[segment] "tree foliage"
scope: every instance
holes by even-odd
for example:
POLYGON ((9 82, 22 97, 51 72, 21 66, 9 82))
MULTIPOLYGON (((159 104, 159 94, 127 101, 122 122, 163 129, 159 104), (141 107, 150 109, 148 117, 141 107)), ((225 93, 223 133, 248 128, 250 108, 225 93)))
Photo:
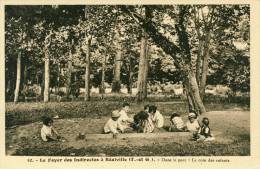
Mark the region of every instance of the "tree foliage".
POLYGON ((90 85, 96 87, 101 85, 103 58, 106 57, 105 82, 112 84, 114 73, 115 56, 118 50, 116 41, 120 40, 122 47, 122 59, 120 77, 121 83, 131 88, 136 86, 141 40, 143 30, 148 34, 149 52, 148 51, 149 65, 148 82, 163 82, 184 83, 190 69, 196 73, 196 60, 205 53, 203 49, 208 49, 208 67, 206 84, 221 84, 228 85, 233 91, 250 91, 250 74, 249 49, 250 43, 249 28, 250 9, 248 5, 146 5, 148 17, 144 18, 140 13, 140 9, 145 6, 87 5, 38 5, 32 6, 25 5, 5 7, 5 52, 6 96, 13 99, 16 77, 16 64, 18 53, 21 53, 21 89, 26 85, 33 85, 44 86, 44 67, 46 47, 46 36, 50 37, 48 44, 48 51, 50 59, 50 88, 63 88, 68 81, 68 62, 72 62, 71 86, 73 95, 78 95, 79 88, 84 88, 84 78, 86 61, 84 43, 87 37, 91 37, 90 52, 90 85), (205 39, 208 32, 210 32, 210 38, 206 43, 205 39))

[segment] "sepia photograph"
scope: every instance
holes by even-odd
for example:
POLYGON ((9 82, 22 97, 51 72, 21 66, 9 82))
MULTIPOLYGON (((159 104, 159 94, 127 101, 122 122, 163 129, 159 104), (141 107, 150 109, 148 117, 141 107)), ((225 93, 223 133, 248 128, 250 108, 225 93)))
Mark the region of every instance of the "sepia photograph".
POLYGON ((4 6, 4 63, 5 79, 3 92, 5 96, 5 156, 15 156, 114 157, 195 156, 250 156, 252 151, 251 147, 250 98, 250 12, 251 8, 249 4, 135 4, 71 5, 61 4, 51 5, 5 5, 4 6))

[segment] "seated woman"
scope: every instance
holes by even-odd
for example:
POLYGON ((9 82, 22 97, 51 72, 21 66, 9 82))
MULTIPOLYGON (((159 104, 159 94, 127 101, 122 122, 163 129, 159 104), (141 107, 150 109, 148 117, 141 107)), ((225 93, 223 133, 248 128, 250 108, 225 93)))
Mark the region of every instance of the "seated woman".
POLYGON ((141 111, 135 115, 134 118, 133 129, 139 133, 152 133, 154 129, 154 126, 152 121, 149 117, 149 114, 148 113, 144 111, 141 111))

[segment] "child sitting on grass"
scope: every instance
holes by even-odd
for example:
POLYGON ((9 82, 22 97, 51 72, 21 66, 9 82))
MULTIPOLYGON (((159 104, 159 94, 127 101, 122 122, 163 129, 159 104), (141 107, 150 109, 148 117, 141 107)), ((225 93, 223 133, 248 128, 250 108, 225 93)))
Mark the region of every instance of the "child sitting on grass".
POLYGON ((127 102, 123 103, 123 107, 120 112, 119 111, 120 116, 118 120, 121 125, 123 128, 123 130, 127 130, 131 129, 130 126, 131 123, 133 123, 133 119, 129 117, 128 118, 128 114, 130 111, 130 107, 129 103, 125 103, 127 102))
POLYGON ((206 117, 205 116, 202 120, 202 125, 199 130, 198 133, 196 140, 199 141, 211 141, 215 140, 215 139, 212 134, 211 131, 210 127, 209 126, 209 119, 206 117))
POLYGON ((199 131, 200 127, 199 123, 197 119, 197 115, 194 113, 189 113, 188 118, 188 120, 186 124, 187 130, 191 132, 196 133, 199 131))
POLYGON ((150 117, 152 121, 153 122, 155 127, 158 129, 162 128, 164 124, 164 119, 161 113, 158 111, 156 106, 154 105, 150 105, 149 107, 149 111, 150 117))
POLYGON ((171 124, 169 128, 169 131, 172 132, 182 132, 186 130, 184 129, 186 129, 183 121, 182 118, 181 118, 179 113, 175 112, 173 113, 172 114, 170 118, 171 124))
POLYGON ((104 127, 104 133, 106 134, 110 133, 114 134, 118 134, 119 132, 123 132, 124 130, 122 126, 121 125, 118 120, 120 116, 119 112, 118 110, 115 110, 111 113, 111 117, 107 122, 104 127))
POLYGON ((154 126, 150 118, 149 119, 149 115, 148 113, 144 111, 141 111, 135 115, 134 118, 134 122, 133 126, 134 130, 138 132, 139 133, 152 133, 154 129, 154 126))
POLYGON ((44 117, 43 120, 43 125, 41 129, 41 136, 42 140, 47 142, 48 141, 52 141, 59 140, 61 138, 56 130, 54 129, 53 124, 53 119, 49 117, 44 117))

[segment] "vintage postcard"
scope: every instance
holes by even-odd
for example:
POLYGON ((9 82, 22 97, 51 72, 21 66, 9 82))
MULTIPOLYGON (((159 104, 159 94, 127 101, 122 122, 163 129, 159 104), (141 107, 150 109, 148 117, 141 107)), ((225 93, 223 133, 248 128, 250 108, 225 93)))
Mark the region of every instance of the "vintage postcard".
POLYGON ((260 168, 260 132, 258 96, 259 68, 260 61, 258 56, 260 0, 236 1, 207 1, 203 0, 167 1, 71 1, 59 0, 55 1, 3 0, 1 4, 1 41, 0 45, 1 57, 0 93, 1 111, 0 168, 55 168, 59 167, 96 168, 104 167, 109 168, 172 168, 176 167, 185 168, 260 168))

